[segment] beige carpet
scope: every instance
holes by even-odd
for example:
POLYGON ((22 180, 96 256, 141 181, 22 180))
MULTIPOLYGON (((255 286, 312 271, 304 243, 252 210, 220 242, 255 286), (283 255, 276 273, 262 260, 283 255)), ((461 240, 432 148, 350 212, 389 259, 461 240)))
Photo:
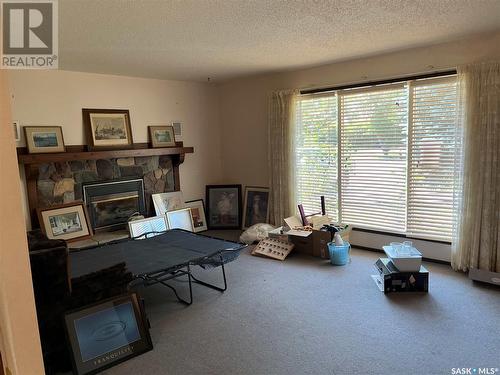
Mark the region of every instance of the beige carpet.
MULTIPOLYGON (((465 275, 453 272, 449 266, 430 263, 424 264, 430 271, 430 292, 426 294, 401 294, 385 295, 378 290, 370 277, 374 270, 372 265, 380 254, 361 250, 352 250, 352 264, 342 267, 335 267, 317 258, 295 255, 282 262, 253 257, 247 251, 236 261, 227 266, 229 289, 224 294, 199 286, 194 287, 194 305, 186 307, 176 302, 171 292, 166 287, 156 286, 143 290, 152 327, 151 332, 155 347, 152 351, 106 371, 106 374, 409 374, 451 374, 454 367, 500 367, 500 288, 472 283, 465 275)), ((199 272, 200 276, 215 282, 220 274, 215 270, 199 272)), ((178 283, 183 291, 187 293, 187 284, 178 283)))

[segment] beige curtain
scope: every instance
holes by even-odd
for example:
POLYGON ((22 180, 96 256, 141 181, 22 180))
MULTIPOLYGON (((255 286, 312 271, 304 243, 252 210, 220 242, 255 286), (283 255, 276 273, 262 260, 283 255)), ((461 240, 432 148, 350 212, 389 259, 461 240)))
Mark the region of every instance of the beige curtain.
POLYGON ((293 185, 294 181, 293 168, 293 141, 295 104, 297 95, 299 94, 299 90, 285 90, 274 92, 270 95, 269 102, 269 125, 268 139, 270 202, 270 222, 278 226, 281 225, 283 219, 291 215, 295 212, 294 208, 293 185))
POLYGON ((452 267, 457 270, 466 271, 472 267, 500 273, 500 107, 500 63, 483 63, 463 66, 458 68, 460 128, 463 136, 462 155, 462 163, 456 202, 457 223, 455 236, 452 246, 452 267))

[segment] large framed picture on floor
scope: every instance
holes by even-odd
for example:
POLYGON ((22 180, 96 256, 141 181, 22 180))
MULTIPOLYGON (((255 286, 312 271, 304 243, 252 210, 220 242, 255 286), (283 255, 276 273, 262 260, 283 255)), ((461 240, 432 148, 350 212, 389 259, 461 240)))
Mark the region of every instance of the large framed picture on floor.
POLYGON ((70 312, 65 315, 66 328, 73 359, 74 373, 80 375, 94 374, 152 349, 153 347, 143 309, 136 293, 116 297, 70 312))
POLYGON ((207 221, 209 229, 241 229, 241 185, 206 185, 206 195, 207 221))

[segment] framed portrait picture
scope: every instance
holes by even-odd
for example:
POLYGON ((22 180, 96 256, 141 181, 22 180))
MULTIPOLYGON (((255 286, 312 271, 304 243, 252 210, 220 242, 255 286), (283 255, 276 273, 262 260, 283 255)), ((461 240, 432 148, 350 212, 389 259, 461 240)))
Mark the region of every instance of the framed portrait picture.
POLYGON ((151 147, 155 148, 162 147, 175 147, 176 145, 174 130, 173 126, 148 126, 151 144, 151 147))
POLYGON ((180 209, 185 207, 184 202, 183 196, 181 191, 173 191, 175 192, 160 193, 156 194, 152 194, 152 198, 155 210, 157 216, 164 215, 166 212, 180 209))
POLYGON ((128 148, 132 147, 133 143, 129 112, 128 110, 110 109, 82 109, 83 120, 87 135, 88 149, 101 149, 128 148))
POLYGON ((195 200, 185 202, 185 207, 191 208, 191 214, 193 225, 194 232, 199 232, 208 230, 205 212, 203 199, 195 200))
POLYGON ((207 224, 209 229, 241 229, 241 185, 206 185, 207 224))
POLYGON ((25 134, 27 148, 29 153, 51 153, 64 152, 65 150, 62 128, 61 126, 26 126, 23 127, 25 134))
POLYGON ((170 211, 166 212, 167 221, 168 223, 169 229, 182 229, 193 232, 193 225, 190 208, 186 208, 178 210, 170 211))
POLYGON ((245 190, 244 200, 243 219, 243 229, 246 229, 255 224, 262 223, 268 223, 269 219, 269 188, 257 187, 246 187, 245 190))
POLYGON ((152 343, 142 304, 135 293, 132 293, 111 298, 83 308, 69 312, 65 314, 65 325, 73 361, 74 374, 82 375, 95 374, 124 361, 153 349, 152 343))
POLYGON ((130 237, 134 239, 142 239, 149 238, 155 236, 168 229, 168 224, 165 215, 158 216, 136 220, 132 220, 128 222, 129 227, 130 237))
POLYGON ((92 236, 92 230, 89 224, 87 212, 83 202, 74 202, 74 203, 38 209, 38 215, 41 228, 49 239, 60 239, 68 241, 73 241, 88 238, 92 236))

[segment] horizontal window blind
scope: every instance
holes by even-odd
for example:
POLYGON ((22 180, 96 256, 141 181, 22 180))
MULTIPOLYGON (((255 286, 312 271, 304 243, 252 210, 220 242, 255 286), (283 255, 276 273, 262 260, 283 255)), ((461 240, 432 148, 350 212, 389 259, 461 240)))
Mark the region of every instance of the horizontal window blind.
POLYGON ((296 196, 297 202, 303 204, 306 213, 321 212, 320 196, 325 196, 327 214, 337 221, 338 196, 337 181, 337 99, 335 95, 327 96, 304 96, 297 102, 296 111, 296 124, 294 144, 295 148, 295 162, 296 196))
POLYGON ((456 150, 461 140, 456 137, 457 111, 456 107, 457 93, 456 76, 409 81, 369 87, 345 89, 319 94, 308 94, 298 97, 294 143, 295 155, 296 201, 303 204, 307 213, 320 212, 320 195, 326 196, 327 213, 334 219, 357 227, 404 234, 413 237, 450 241, 452 235, 453 199, 457 167, 460 157, 456 150))
POLYGON ((448 240, 452 237, 453 193, 455 176, 456 138, 456 101, 457 93, 456 80, 451 78, 416 81, 411 85, 410 92, 412 103, 410 123, 409 175, 408 182, 408 216, 407 231, 409 235, 435 239, 448 240))
POLYGON ((406 223, 406 184, 408 95, 404 85, 398 84, 380 88, 345 91, 340 94, 341 122, 340 126, 341 142, 341 213, 342 221, 359 227, 398 232, 404 232, 406 223))

